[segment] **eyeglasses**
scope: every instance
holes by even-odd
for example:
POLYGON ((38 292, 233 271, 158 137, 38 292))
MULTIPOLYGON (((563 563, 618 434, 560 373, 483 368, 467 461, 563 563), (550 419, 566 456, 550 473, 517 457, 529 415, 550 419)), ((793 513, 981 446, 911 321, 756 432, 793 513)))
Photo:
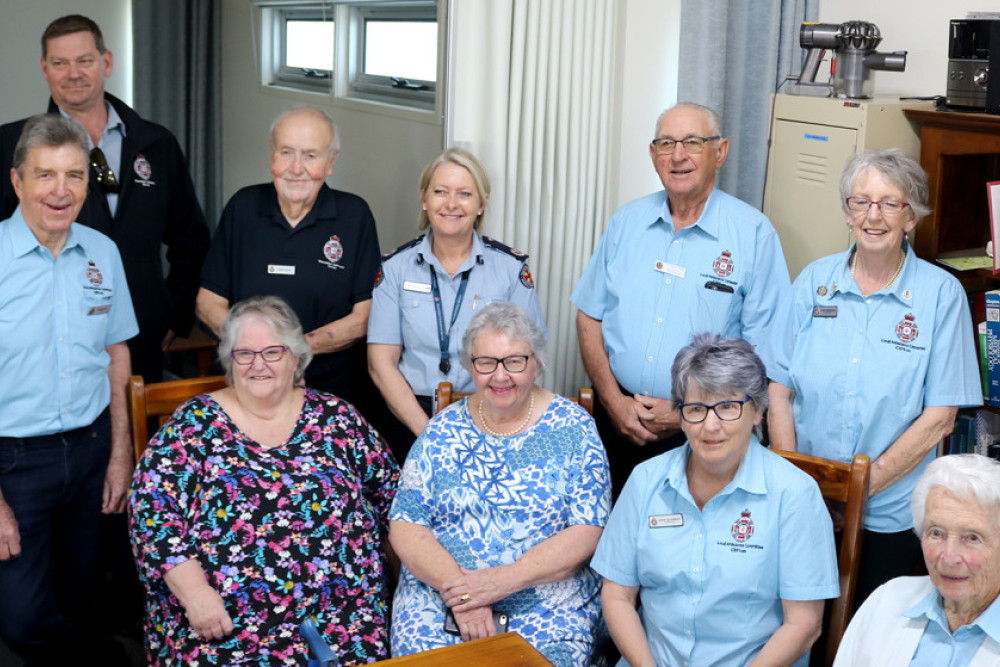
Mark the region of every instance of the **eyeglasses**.
POLYGON ((274 363, 280 361, 287 350, 286 346, 277 345, 267 347, 262 350, 258 351, 247 349, 237 349, 232 351, 230 355, 235 362, 240 365, 251 365, 254 361, 256 356, 259 354, 264 362, 269 363, 274 363))
POLYGON ((94 147, 90 153, 90 162, 96 172, 96 180, 102 192, 107 193, 117 193, 119 190, 119 184, 113 171, 109 165, 103 152, 100 148, 94 147))
POLYGON ((503 358, 487 357, 485 356, 472 358, 472 364, 474 369, 481 374, 489 374, 494 372, 497 368, 498 364, 502 364, 506 371, 510 373, 521 373, 527 368, 528 359, 534 355, 511 355, 503 358))
POLYGON ((672 154, 675 148, 678 143, 683 144, 685 151, 691 154, 699 154, 703 152, 707 142, 722 139, 720 135, 705 137, 690 136, 681 140, 677 140, 669 138, 659 138, 652 140, 652 144, 657 154, 672 154))
POLYGON ((712 405, 708 405, 701 403, 681 403, 677 406, 680 408, 682 418, 689 423, 702 423, 707 417, 709 410, 714 411, 717 417, 723 421, 735 421, 741 418, 745 404, 753 399, 747 397, 741 401, 735 400, 722 401, 712 405))
POLYGON ((884 216, 888 216, 899 215, 909 204, 905 202, 890 200, 874 201, 864 197, 857 197, 853 196, 847 198, 846 202, 849 209, 855 212, 862 213, 867 213, 872 205, 876 205, 884 216))

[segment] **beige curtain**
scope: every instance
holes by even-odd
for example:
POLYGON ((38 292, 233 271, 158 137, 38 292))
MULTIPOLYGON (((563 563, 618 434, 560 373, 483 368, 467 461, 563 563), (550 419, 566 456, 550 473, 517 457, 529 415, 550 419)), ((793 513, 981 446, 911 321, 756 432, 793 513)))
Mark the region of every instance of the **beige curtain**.
POLYGON ((449 67, 445 103, 445 144, 467 147, 484 161, 493 182, 485 233, 532 255, 529 261, 548 324, 551 367, 542 380, 547 387, 571 396, 588 381, 580 360, 575 328, 575 309, 568 299, 604 228, 608 179, 614 27, 614 0, 451 0, 449 7, 449 67))

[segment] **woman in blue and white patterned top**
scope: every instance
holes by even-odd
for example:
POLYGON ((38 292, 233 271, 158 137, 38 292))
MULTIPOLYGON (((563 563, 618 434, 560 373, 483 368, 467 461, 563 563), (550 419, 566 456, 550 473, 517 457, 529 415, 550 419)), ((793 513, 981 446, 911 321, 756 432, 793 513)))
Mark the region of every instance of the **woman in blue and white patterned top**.
POLYGON ((410 452, 390 515, 390 541, 404 565, 393 605, 392 651, 397 657, 498 633, 506 619, 510 631, 518 632, 557 666, 587 664, 599 615, 600 580, 588 565, 609 514, 610 488, 605 454, 591 416, 577 405, 534 384, 546 364, 544 335, 516 304, 489 304, 472 320, 463 339, 462 361, 473 376, 476 393, 434 416, 410 452), (454 627, 455 635, 445 630, 446 622, 454 627))

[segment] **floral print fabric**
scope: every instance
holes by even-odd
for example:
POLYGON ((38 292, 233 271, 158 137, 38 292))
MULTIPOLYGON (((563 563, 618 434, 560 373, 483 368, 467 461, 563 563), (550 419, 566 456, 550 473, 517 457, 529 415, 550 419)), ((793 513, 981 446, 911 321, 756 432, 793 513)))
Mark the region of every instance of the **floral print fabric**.
POLYGON ((245 664, 304 665, 308 651, 297 627, 311 615, 345 666, 370 662, 387 657, 386 611, 383 587, 382 533, 399 470, 380 437, 349 404, 333 396, 307 389, 300 417, 285 445, 268 450, 246 437, 212 398, 200 395, 181 406, 151 442, 134 475, 129 508, 133 550, 147 591, 145 629, 148 664, 221 665, 245 664), (197 558, 214 589, 221 595, 236 629, 222 640, 204 641, 192 634, 182 606, 163 581, 163 573, 191 558, 197 558))
MULTIPOLYGON (((581 407, 557 395, 537 422, 523 434, 510 438, 488 437, 473 424, 465 399, 434 417, 414 445, 405 464, 390 518, 426 526, 463 569, 480 569, 513 563, 531 548, 571 525, 605 525, 609 513, 610 493, 606 456, 592 419, 581 407)), ((519 633, 556 665, 587 665, 599 611, 600 578, 587 566, 568 579, 525 589, 493 604, 492 609, 509 615, 509 630, 519 633)), ((394 657, 461 642, 461 637, 443 633, 446 607, 438 591, 418 580, 404 566, 393 603, 392 640, 394 657)))

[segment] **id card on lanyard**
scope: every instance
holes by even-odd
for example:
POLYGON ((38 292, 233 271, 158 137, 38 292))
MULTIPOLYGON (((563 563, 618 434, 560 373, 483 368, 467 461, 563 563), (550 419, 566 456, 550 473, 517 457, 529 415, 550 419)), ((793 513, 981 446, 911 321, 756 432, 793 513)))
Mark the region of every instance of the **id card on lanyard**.
POLYGON ((439 368, 443 374, 447 375, 451 368, 449 347, 451 330, 458 316, 472 268, 468 269, 461 274, 461 282, 456 294, 451 316, 450 323, 446 330, 445 326, 442 301, 437 276, 434 267, 430 265, 431 281, 431 288, 435 310, 441 356, 439 364, 439 368))

